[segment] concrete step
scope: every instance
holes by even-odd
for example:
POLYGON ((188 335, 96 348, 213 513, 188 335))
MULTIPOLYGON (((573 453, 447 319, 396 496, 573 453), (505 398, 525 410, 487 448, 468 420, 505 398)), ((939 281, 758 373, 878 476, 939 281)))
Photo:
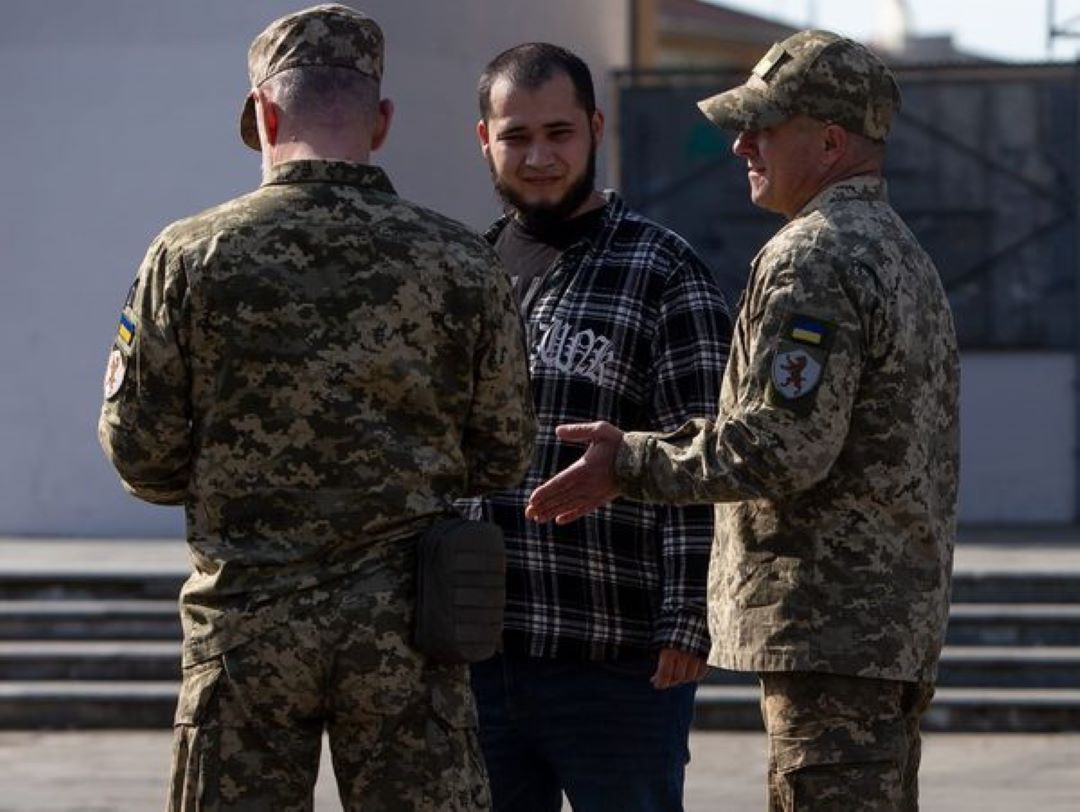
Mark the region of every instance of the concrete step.
MULTIPOLYGON (((176 640, 181 636, 176 598, 163 600, 115 599, 101 600, 56 599, 0 600, 0 639, 118 639, 176 640)), ((1080 604, 959 604, 952 605, 947 642, 953 645, 1015 645, 1080 646, 1080 604)))
POLYGON ((180 674, 180 642, 152 641, 0 641, 0 681, 58 680, 121 681, 161 681, 178 679, 180 674))
MULTIPOLYGON (((54 566, 37 570, 18 569, 0 572, 0 600, 176 600, 187 573, 171 568, 163 571, 123 570, 119 563, 115 570, 102 566, 91 571, 66 570, 54 566)), ((1048 563, 1046 570, 1007 572, 955 572, 953 584, 953 604, 973 603, 986 604, 1074 604, 1080 601, 1080 572, 1053 572, 1048 563)))
MULTIPOLYGON (((52 680, 137 680, 160 681, 178 678, 180 667, 180 647, 178 641, 114 640, 65 641, 61 640, 0 641, 0 681, 52 680)), ((944 687, 1080 688, 1080 647, 964 647, 950 646, 944 650, 937 683, 944 687)), ((756 677, 750 673, 711 669, 706 684, 735 686, 756 684, 756 677)))
POLYGON ((953 646, 944 649, 939 671, 938 684, 951 687, 1048 688, 1080 688, 1080 647, 1046 647, 1040 646, 1000 647, 978 646, 965 647, 953 646))
POLYGON ((0 572, 0 600, 8 601, 19 600, 170 600, 174 602, 178 599, 180 588, 186 576, 171 572, 109 571, 79 572, 44 570, 0 572))
POLYGON ((1018 604, 1067 604, 1080 602, 1080 572, 1054 572, 1048 562, 1046 571, 1035 572, 958 572, 954 574, 952 593, 953 604, 1018 604))
MULTIPOLYGON (((924 731, 1045 733, 1080 732, 1080 690, 980 689, 939 688, 932 704, 923 719, 922 726, 924 731)), ((699 688, 695 709, 694 728, 702 730, 762 730, 758 690, 754 687, 706 685, 699 688)))
POLYGON ((936 732, 1010 732, 1051 733, 1080 731, 1080 689, 939 688, 932 704, 923 720, 923 729, 936 732))
MULTIPOLYGON (((171 725, 178 686, 176 682, 100 682, 86 681, 44 682, 0 682, 0 729, 63 729, 67 728, 162 729, 171 725)), ((1080 690, 993 690, 940 688, 922 723, 926 731, 1047 733, 1080 731, 1080 690)), ((703 730, 761 730, 758 688, 730 686, 703 686, 698 691, 694 727, 703 730)))
MULTIPOLYGON (((953 645, 995 645, 1080 646, 1080 604, 974 604, 954 603, 951 608, 947 639, 947 643, 953 645)), ((1074 598, 1080 602, 1080 593, 1074 598)))
MULTIPOLYGON (((1033 647, 947 646, 943 651, 939 669, 937 684, 944 687, 968 688, 975 687, 1024 688, 1080 688, 1080 647, 1033 647)), ((705 681, 707 685, 728 686, 753 685, 758 681, 753 673, 711 669, 705 681)))
POLYGON ((110 682, 76 681, 50 682, 0 682, 0 729, 167 729, 172 725, 179 682, 110 682))
MULTIPOLYGON (((109 599, 105 600, 42 599, 38 600, 0 600, 0 639, 179 639, 180 629, 177 600, 109 599)), ((956 645, 1080 645, 1080 604, 953 604, 947 642, 956 645)))
POLYGON ((22 601, 0 601, 0 640, 180 640, 182 634, 176 600, 117 600, 99 601, 77 600, 26 600, 22 601))

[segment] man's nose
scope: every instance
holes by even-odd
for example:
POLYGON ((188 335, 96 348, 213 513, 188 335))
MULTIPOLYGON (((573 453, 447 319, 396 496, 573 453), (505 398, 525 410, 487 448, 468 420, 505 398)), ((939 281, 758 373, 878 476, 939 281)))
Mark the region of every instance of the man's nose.
POLYGON ((735 155, 745 158, 753 154, 755 150, 755 140, 753 132, 749 131, 740 131, 737 136, 732 146, 732 150, 735 155))
POLYGON ((540 141, 537 141, 530 145, 526 153, 526 162, 529 167, 544 167, 553 162, 552 153, 548 145, 540 141))

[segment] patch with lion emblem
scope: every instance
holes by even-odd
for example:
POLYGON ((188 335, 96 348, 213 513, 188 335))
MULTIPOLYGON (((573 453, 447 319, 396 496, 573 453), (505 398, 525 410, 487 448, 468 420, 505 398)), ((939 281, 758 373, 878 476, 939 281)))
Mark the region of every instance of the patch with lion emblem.
POLYGON ((822 381, 833 335, 833 325, 811 316, 796 314, 786 320, 772 360, 767 398, 771 405, 787 408, 801 415, 806 415, 812 410, 816 393, 822 381))

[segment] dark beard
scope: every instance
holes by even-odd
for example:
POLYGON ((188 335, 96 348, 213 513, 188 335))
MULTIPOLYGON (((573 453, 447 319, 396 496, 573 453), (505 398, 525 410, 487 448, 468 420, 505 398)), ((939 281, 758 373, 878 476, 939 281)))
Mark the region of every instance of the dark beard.
POLYGON ((514 218, 525 230, 538 237, 543 237, 558 231, 562 224, 589 198, 595 187, 596 163, 596 150, 594 141, 590 150, 588 162, 582 174, 567 190, 561 199, 553 203, 529 204, 523 200, 497 177, 493 163, 489 160, 493 185, 506 213, 514 218))

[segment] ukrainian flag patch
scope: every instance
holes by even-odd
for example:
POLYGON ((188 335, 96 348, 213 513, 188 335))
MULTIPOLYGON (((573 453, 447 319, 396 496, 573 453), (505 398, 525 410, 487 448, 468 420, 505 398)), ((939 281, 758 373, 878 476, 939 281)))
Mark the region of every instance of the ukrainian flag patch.
POLYGON ((789 338, 794 341, 813 346, 821 346, 828 335, 828 327, 825 323, 807 316, 796 316, 791 322, 789 338))
POLYGON ((124 345, 129 346, 133 343, 136 327, 134 319, 127 316, 127 314, 121 314, 118 326, 117 334, 120 340, 124 345))

